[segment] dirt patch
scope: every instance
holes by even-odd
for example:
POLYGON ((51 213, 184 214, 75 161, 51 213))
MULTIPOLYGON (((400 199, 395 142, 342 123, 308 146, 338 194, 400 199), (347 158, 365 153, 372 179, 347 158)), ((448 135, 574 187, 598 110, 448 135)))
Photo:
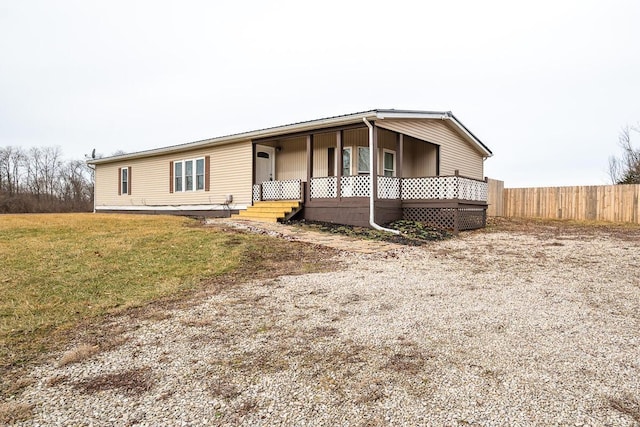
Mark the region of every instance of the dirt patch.
POLYGON ((134 395, 149 391, 154 383, 151 369, 148 367, 144 367, 137 369, 131 369, 121 372, 106 374, 86 379, 82 381, 74 383, 74 387, 83 393, 90 394, 108 390, 115 390, 122 393, 134 395))
MULTIPOLYGON (((491 217, 487 219, 487 227, 476 232, 511 232, 524 233, 537 236, 544 239, 557 238, 586 238, 596 236, 607 238, 613 238, 625 241, 638 241, 640 238, 640 225, 625 223, 591 222, 584 221, 537 219, 529 218, 511 218, 491 217)), ((554 242, 555 245, 562 245, 562 242, 554 242)))

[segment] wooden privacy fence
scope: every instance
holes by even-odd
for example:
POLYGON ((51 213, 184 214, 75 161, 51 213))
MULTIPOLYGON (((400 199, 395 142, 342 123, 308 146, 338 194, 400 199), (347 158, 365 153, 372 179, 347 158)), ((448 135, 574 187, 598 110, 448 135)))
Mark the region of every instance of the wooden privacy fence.
POLYGON ((512 217, 531 217, 557 219, 589 220, 636 223, 640 225, 640 184, 630 185, 585 186, 563 187, 517 188, 504 188, 502 192, 502 207, 498 195, 500 181, 498 181, 496 192, 492 193, 490 182, 489 215, 512 217), (492 203, 496 209, 491 210, 492 203))
POLYGON ((491 217, 500 216, 504 216, 504 206, 503 201, 504 181, 496 180, 488 178, 487 180, 488 186, 488 192, 487 201, 488 205, 487 212, 487 216, 491 217))

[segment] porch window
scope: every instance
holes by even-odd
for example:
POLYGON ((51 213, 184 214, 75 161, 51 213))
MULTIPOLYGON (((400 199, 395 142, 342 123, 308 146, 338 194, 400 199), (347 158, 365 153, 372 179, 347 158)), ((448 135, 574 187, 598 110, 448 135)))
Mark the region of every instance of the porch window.
POLYGON ((199 158, 197 159, 193 159, 177 161, 174 162, 174 183, 173 191, 178 192, 205 190, 206 186, 206 177, 205 158, 199 158))
POLYGON ((383 172, 384 176, 392 177, 396 175, 395 168, 395 152, 391 150, 383 149, 383 172))
POLYGON ((343 176, 347 176, 351 175, 352 165, 352 151, 351 147, 345 147, 347 148, 343 148, 342 159, 342 174, 343 176))
POLYGON ((370 172, 369 157, 369 147, 358 147, 358 174, 367 174, 370 172))

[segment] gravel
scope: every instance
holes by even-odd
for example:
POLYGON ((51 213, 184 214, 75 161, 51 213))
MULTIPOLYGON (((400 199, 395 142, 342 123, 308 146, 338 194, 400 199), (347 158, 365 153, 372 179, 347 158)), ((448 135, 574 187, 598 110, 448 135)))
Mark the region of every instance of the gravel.
POLYGON ((159 308, 148 316, 112 319, 113 345, 74 363, 60 364, 61 359, 74 360, 68 353, 52 355, 50 363, 32 370, 33 383, 12 403, 33 405, 33 418, 18 425, 336 425, 353 426, 396 425, 501 425, 640 426, 640 241, 597 232, 564 234, 557 232, 477 232, 422 247, 408 247, 375 254, 342 252, 335 260, 343 269, 327 273, 289 276, 237 285, 186 308, 159 308))

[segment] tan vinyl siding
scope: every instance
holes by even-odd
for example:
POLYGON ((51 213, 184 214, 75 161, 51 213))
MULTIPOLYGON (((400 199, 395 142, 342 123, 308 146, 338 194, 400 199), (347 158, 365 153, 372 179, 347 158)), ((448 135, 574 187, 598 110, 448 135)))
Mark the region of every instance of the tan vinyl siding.
POLYGON ((403 175, 406 177, 420 177, 435 176, 437 172, 436 165, 437 151, 437 147, 424 141, 405 135, 403 147, 403 175))
POLYGON ((301 137, 284 140, 280 143, 281 150, 275 154, 275 160, 276 180, 284 180, 301 179, 306 181, 306 137, 301 137))
POLYGON ((251 204, 252 150, 250 141, 223 145, 186 152, 98 165, 96 169, 96 179, 100 184, 96 186, 96 207, 107 206, 138 206, 207 205, 223 204, 228 194, 233 195, 235 204, 251 204), (210 156, 209 191, 169 192, 170 174, 169 162, 210 156), (132 195, 118 195, 118 170, 122 167, 132 167, 132 195))
POLYGON ((397 155, 397 143, 396 136, 397 134, 384 129, 378 129, 378 138, 377 145, 378 143, 377 168, 377 175, 384 175, 384 150, 386 149, 391 151, 395 153, 395 159, 396 163, 395 167, 396 175, 398 170, 397 165, 398 158, 397 155))
MULTIPOLYGON (((326 177, 328 174, 328 147, 337 147, 337 137, 336 132, 328 132, 330 133, 314 134, 314 154, 313 177, 326 177)), ((335 158, 331 160, 335 162, 335 158)))
POLYGON ((453 175, 456 169, 462 175, 478 179, 484 179, 483 164, 483 155, 472 144, 457 133, 443 120, 392 119, 391 119, 376 121, 379 127, 387 129, 417 138, 440 146, 440 175, 453 175))
POLYGON ((397 134, 393 132, 383 129, 378 129, 378 147, 381 149, 386 149, 396 151, 397 147, 397 134))
POLYGON ((368 128, 360 128, 358 129, 352 129, 344 131, 344 139, 343 144, 345 147, 350 146, 369 146, 368 137, 368 128))

